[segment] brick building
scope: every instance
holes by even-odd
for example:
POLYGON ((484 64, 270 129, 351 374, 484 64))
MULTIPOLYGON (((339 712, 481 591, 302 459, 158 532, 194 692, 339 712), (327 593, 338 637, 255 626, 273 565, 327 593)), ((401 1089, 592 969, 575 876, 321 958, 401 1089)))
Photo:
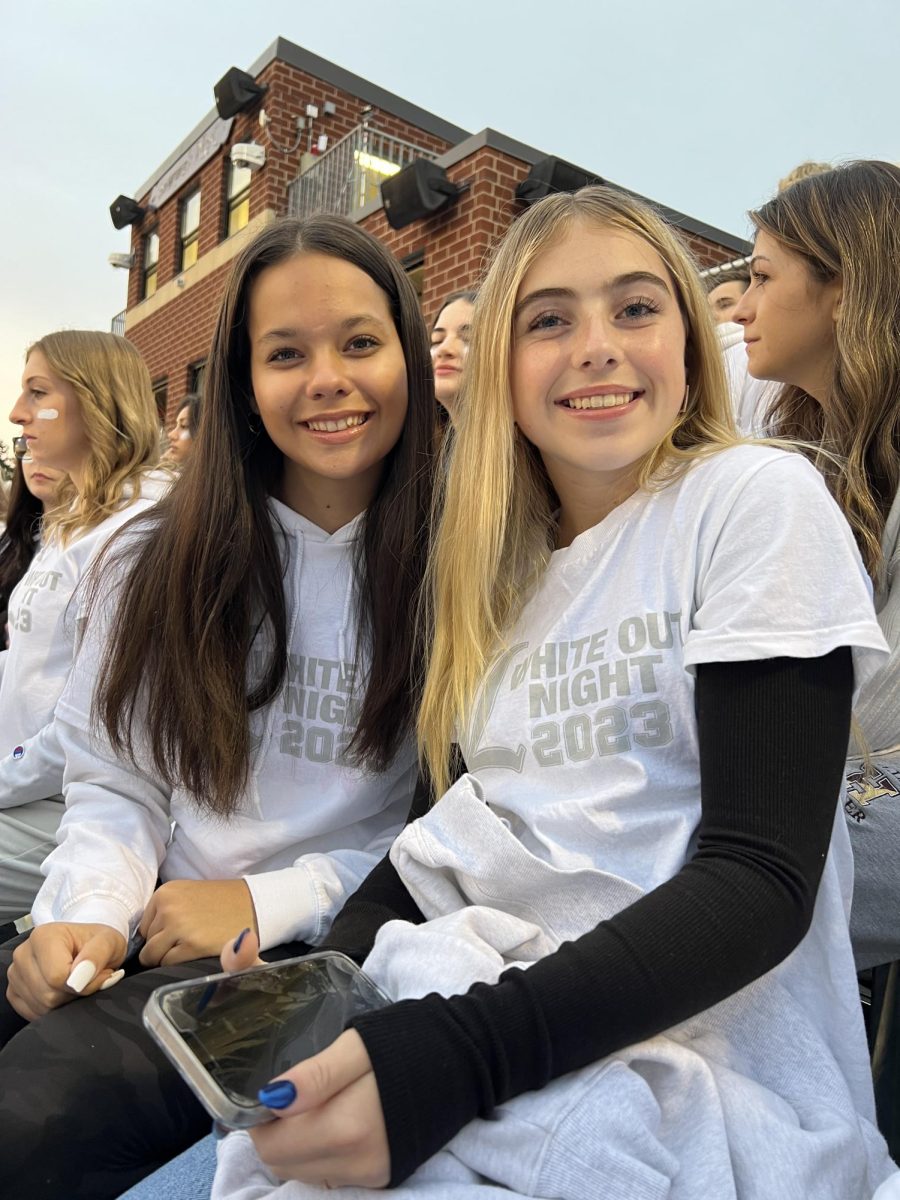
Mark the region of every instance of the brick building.
MULTIPOLYGON (((127 309, 113 324, 139 347, 149 366, 160 409, 170 424, 181 396, 199 388, 224 281, 234 255, 264 225, 283 213, 344 212, 382 240, 409 270, 429 317, 447 292, 476 282, 489 251, 522 208, 514 189, 547 154, 488 129, 471 134, 285 40, 277 39, 247 73, 264 90, 234 116, 224 119, 213 109, 140 189, 135 199, 127 309), (421 157, 436 162, 462 190, 457 200, 436 213, 396 231, 388 225, 379 185, 400 168, 421 157), (231 162, 231 148, 251 142, 266 152, 264 165, 251 168, 231 162)), ((704 268, 749 252, 745 241, 658 205, 689 242, 704 268)))

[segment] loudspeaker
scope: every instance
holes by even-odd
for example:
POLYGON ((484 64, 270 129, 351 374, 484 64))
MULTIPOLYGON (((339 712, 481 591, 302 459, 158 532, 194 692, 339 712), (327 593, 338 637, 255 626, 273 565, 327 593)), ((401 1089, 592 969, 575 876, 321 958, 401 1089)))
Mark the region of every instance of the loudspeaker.
POLYGON ((531 205, 548 195, 560 192, 573 192, 584 186, 605 183, 603 179, 555 157, 547 157, 535 163, 528 175, 515 189, 515 197, 527 205, 531 205))
POLYGON ((408 166, 381 184, 381 191, 384 207, 388 222, 393 229, 400 229, 417 220, 431 215, 457 199, 461 189, 448 178, 445 170, 427 159, 416 159, 408 166))
POLYGON ((121 229, 127 226, 141 221, 146 211, 134 199, 121 195, 110 205, 110 215, 115 228, 121 229))
POLYGON ((259 85, 252 76, 236 67, 231 67, 217 83, 214 88, 215 101, 218 114, 222 119, 228 119, 251 107, 266 90, 266 85, 259 85))

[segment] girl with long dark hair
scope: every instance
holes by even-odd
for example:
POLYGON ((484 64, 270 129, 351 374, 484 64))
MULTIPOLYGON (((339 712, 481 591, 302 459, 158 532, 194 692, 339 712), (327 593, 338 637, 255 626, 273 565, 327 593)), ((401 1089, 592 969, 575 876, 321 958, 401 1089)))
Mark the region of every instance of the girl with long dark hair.
POLYGON ((276 956, 287 943, 319 943, 344 899, 382 856, 407 815, 417 768, 413 732, 421 644, 412 619, 424 570, 435 412, 426 333, 412 285, 387 251, 350 221, 320 217, 272 223, 238 256, 225 292, 209 360, 197 448, 169 495, 105 565, 122 574, 105 651, 80 655, 84 667, 68 688, 57 712, 68 761, 66 818, 33 913, 37 928, 17 950, 8 977, 7 1047, 0 1059, 3 1074, 26 1062, 33 1087, 4 1089, 23 1124, 4 1106, 0 1126, 6 1194, 39 1195, 37 1178, 64 1181, 68 1196, 112 1196, 205 1130, 204 1113, 143 1035, 138 1018, 142 1000, 160 981, 208 972, 226 934, 248 925, 276 956), (72 1143, 54 1131, 48 1112, 77 1108, 92 1115, 71 1125, 72 1143), (136 973, 109 991, 123 965, 136 973), (117 1030, 123 1019, 131 1033, 125 1050, 117 1030), (92 712, 106 740, 91 737, 92 712), (62 1059, 53 1050, 59 1038, 69 1047, 62 1059))
MULTIPOLYGON (((7 500, 7 509, 4 515, 5 525, 0 535, 0 624, 5 632, 7 609, 11 592, 24 574, 40 545, 43 520, 46 511, 55 505, 59 485, 65 477, 63 472, 36 465, 32 459, 26 463, 17 458, 7 500)), ((5 648, 9 643, 4 631, 0 639, 5 648)))

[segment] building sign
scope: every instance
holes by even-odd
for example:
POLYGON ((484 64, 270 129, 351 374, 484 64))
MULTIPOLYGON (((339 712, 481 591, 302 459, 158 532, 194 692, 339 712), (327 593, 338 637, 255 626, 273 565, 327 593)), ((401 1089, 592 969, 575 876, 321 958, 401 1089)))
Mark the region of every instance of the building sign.
POLYGON ((194 174, 212 157, 228 138, 235 118, 223 119, 218 117, 167 171, 156 183, 150 193, 148 202, 151 208, 158 209, 194 174))

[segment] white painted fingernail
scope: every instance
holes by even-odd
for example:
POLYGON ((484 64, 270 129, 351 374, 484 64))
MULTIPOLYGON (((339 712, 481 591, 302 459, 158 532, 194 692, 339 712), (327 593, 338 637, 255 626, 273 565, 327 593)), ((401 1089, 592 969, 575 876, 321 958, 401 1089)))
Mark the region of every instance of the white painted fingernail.
POLYGON ((101 986, 99 989, 101 991, 106 990, 119 982, 124 977, 125 973, 124 969, 120 968, 113 973, 101 986))
POLYGON ((94 963, 89 960, 82 960, 73 970, 66 981, 66 986, 75 992, 80 994, 83 990, 94 978, 97 972, 97 968, 94 963))

